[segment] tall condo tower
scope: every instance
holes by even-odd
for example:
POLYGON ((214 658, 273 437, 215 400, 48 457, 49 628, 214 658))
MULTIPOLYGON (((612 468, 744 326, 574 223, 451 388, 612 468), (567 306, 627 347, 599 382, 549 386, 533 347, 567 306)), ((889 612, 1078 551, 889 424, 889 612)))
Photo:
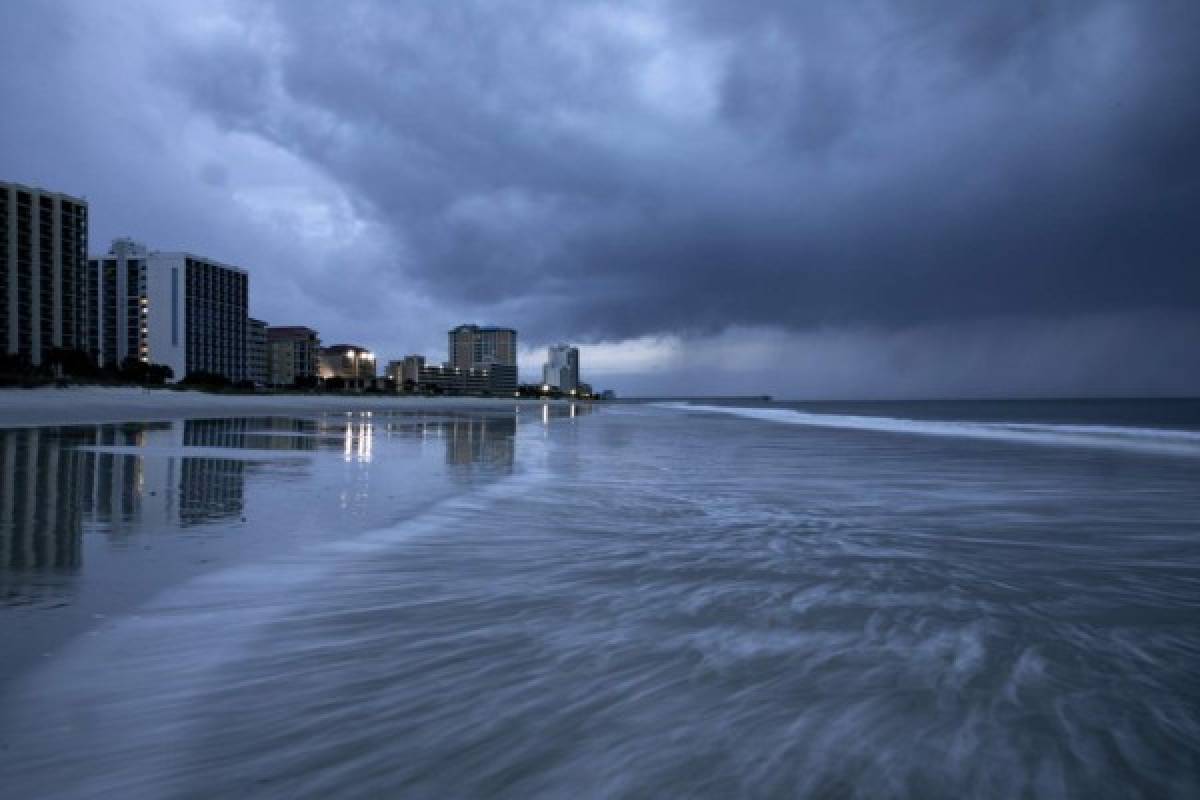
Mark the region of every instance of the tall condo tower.
POLYGON ((247 378, 248 274, 244 269, 187 253, 153 251, 129 239, 115 239, 107 255, 89 260, 89 278, 96 307, 91 337, 102 365, 118 365, 128 357, 170 366, 177 380, 196 370, 214 373, 235 381, 247 378))
POLYGON ((63 194, 7 182, 0 182, 0 354, 25 356, 33 364, 41 364, 53 348, 91 350, 87 337, 88 307, 84 277, 87 254, 88 206, 85 200, 63 194))
POLYGON ((548 348, 548 356, 543 368, 543 384, 567 392, 578 389, 579 383, 579 352, 578 348, 565 344, 558 344, 548 348))
POLYGON ((448 349, 450 366, 461 369, 481 368, 496 365, 516 367, 517 333, 515 329, 495 327, 482 327, 474 325, 461 325, 448 332, 448 349))
POLYGON ((517 384, 517 331, 510 328, 461 325, 448 332, 448 366, 464 372, 471 370, 486 371, 490 388, 494 391, 514 391, 517 384))

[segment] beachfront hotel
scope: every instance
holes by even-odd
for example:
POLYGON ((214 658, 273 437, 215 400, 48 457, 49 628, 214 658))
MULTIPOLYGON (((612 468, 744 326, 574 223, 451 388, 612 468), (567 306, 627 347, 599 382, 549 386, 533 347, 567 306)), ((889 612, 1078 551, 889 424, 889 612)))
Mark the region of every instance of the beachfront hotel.
POLYGON ((548 357, 543 367, 543 387, 557 389, 563 392, 572 392, 577 390, 580 384, 579 373, 579 352, 578 348, 565 344, 558 344, 548 348, 548 357))
POLYGON ((246 378, 248 275, 245 269, 187 253, 153 251, 129 238, 115 239, 107 255, 89 259, 89 301, 93 306, 90 329, 90 347, 96 351, 100 366, 119 366, 128 357, 171 367, 176 381, 193 372, 208 372, 237 382, 246 378))
POLYGON ((53 348, 88 350, 86 335, 88 307, 85 298, 86 287, 83 279, 87 255, 88 207, 86 200, 56 192, 0 181, 0 355, 25 356, 34 366, 43 363, 53 348))
POLYGON ((376 376, 376 360, 374 354, 365 348, 350 344, 336 344, 320 349, 320 376, 322 380, 341 379, 348 388, 365 388, 376 376))
POLYGON ((406 389, 454 394, 490 394, 494 391, 509 391, 494 388, 491 369, 486 367, 465 369, 453 367, 449 362, 440 365, 428 364, 423 355, 408 355, 404 359, 389 361, 386 376, 395 383, 398 390, 406 389))
POLYGON ((302 326, 272 326, 267 328, 267 384, 276 387, 288 387, 315 382, 319 374, 320 360, 320 339, 316 330, 302 326))
POLYGON ((510 328, 461 325, 448 332, 448 367, 464 374, 474 370, 487 379, 487 390, 497 392, 514 392, 517 385, 517 331, 510 328))

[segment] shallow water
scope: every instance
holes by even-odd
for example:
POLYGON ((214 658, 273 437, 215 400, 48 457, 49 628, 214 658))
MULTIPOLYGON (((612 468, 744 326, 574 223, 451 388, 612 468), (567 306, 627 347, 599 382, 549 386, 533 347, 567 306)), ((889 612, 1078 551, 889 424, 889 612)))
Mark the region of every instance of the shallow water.
MULTIPOLYGON (((46 549, 9 546, 7 610, 0 606, 0 633, 109 601, 105 619, 11 674, 0 711, 0 784, 29 797, 732 797, 1194 797, 1200 795, 1200 463, 1185 426, 1153 420, 1001 418, 964 412, 936 417, 827 410, 823 420, 807 409, 743 410, 629 406, 583 416, 424 420, 399 417, 226 422, 190 437, 180 424, 133 441, 80 442, 59 451, 103 474, 103 464, 188 463, 190 447, 202 447, 207 479, 166 479, 172 509, 152 512, 146 482, 107 479, 107 494, 58 482, 61 494, 92 498, 57 513, 52 539, 77 521, 81 535, 46 549), (145 577, 149 538, 166 549, 159 577, 145 577), (130 598, 112 601, 113 576, 134 575, 130 598), (96 495, 129 497, 137 510, 95 504, 96 495), (197 540, 222 563, 192 562, 197 540)), ((45 540, 10 522, 9 540, 45 540)))

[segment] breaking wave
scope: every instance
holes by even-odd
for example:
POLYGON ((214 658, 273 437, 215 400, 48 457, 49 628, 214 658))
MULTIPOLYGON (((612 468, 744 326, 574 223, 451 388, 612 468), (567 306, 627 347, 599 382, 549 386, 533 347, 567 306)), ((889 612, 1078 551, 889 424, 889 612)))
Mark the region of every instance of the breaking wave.
POLYGON ((1095 425, 934 420, 816 413, 789 409, 760 408, 664 403, 660 407, 696 412, 727 414, 744 418, 801 426, 870 431, 888 433, 963 438, 1042 445, 1099 448, 1188 457, 1200 457, 1200 432, 1154 428, 1095 425))

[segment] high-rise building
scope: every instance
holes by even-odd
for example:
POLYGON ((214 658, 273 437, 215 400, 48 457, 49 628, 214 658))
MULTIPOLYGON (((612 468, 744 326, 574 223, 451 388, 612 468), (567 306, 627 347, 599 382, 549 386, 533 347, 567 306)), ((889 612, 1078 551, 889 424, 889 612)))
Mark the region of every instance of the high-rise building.
POLYGON ((88 305, 86 298, 85 265, 87 256, 88 208, 86 201, 68 195, 0 181, 0 354, 24 356, 33 364, 41 364, 53 348, 87 351, 88 305))
MULTIPOLYGON (((172 367, 176 379, 183 378, 183 350, 178 345, 171 347, 171 330, 166 330, 167 338, 156 336, 154 358, 150 359, 147 257, 150 253, 145 246, 130 239, 116 239, 105 256, 90 258, 88 272, 88 298, 93 307, 89 327, 89 340, 101 366, 118 366, 129 356, 145 361, 166 364, 172 367)), ((162 314, 156 314, 156 335, 163 332, 162 325, 175 325, 177 321, 162 318, 162 314)))
POLYGON ((461 325, 448 332, 448 344, 449 362, 452 367, 463 369, 480 368, 495 365, 516 366, 517 333, 514 329, 494 327, 481 327, 474 325, 461 325))
POLYGON ((548 357, 543 369, 543 385, 565 392, 576 391, 579 387, 579 350, 575 347, 565 344, 558 344, 548 348, 548 357))
POLYGON ((246 378, 248 275, 244 269, 186 253, 153 251, 129 239, 117 239, 105 256, 92 258, 89 263, 89 294, 95 309, 90 330, 94 349, 98 352, 101 365, 119 366, 128 356, 172 367, 176 380, 198 370, 221 375, 235 382, 246 378))
POLYGON ((267 357, 267 339, 266 335, 267 323, 261 320, 253 318, 248 318, 246 332, 246 378, 259 386, 266 385, 268 376, 267 357))
POLYGON ((274 386, 286 387, 315 380, 319 373, 320 340, 318 334, 315 330, 302 326, 272 326, 267 329, 267 384, 274 386))
MULTIPOLYGON (((221 375, 235 381, 245 379, 246 362, 245 348, 248 302, 248 273, 244 269, 183 253, 170 253, 159 257, 164 267, 186 269, 186 318, 187 372, 204 371, 221 375)), ((166 298, 160 296, 159 303, 166 298)))
POLYGON ((507 392, 515 390, 517 383, 517 331, 511 328, 483 327, 472 325, 461 325, 448 332, 448 366, 462 371, 475 370, 487 370, 490 391, 507 392))

